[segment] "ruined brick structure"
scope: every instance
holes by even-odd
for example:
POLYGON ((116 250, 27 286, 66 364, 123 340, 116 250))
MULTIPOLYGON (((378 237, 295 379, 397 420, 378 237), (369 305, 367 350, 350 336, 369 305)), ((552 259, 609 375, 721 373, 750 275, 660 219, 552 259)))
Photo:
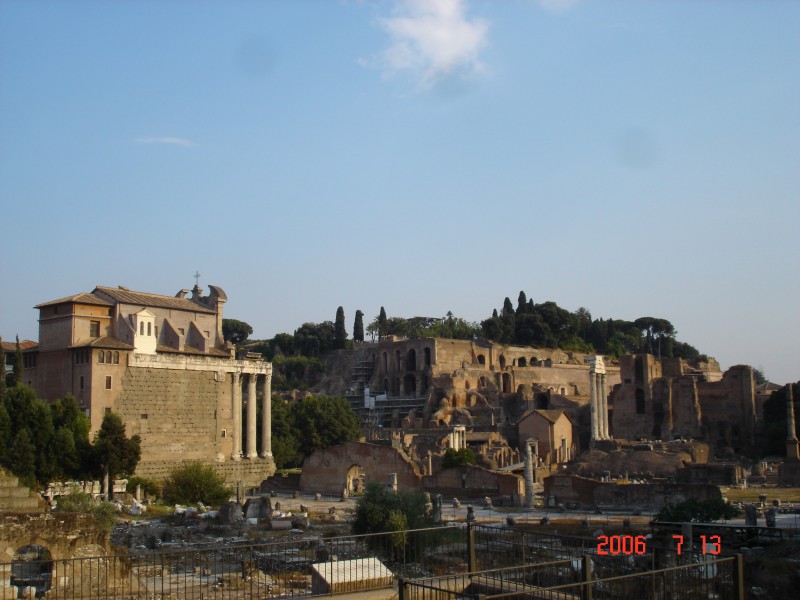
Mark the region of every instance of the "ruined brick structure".
MULTIPOLYGON (((590 396, 588 356, 577 352, 504 345, 492 342, 427 338, 408 340, 390 336, 375 343, 359 344, 352 350, 335 353, 327 359, 326 370, 328 376, 319 388, 326 393, 346 395, 364 420, 399 427, 404 418, 410 419, 402 426, 419 428, 465 424, 489 426, 515 421, 527 409, 544 409, 559 408, 576 411, 571 417, 577 418, 577 409, 588 405, 590 396), (515 415, 503 409, 503 400, 517 398, 523 395, 525 404, 515 415), (365 409, 365 387, 371 395, 379 394, 377 401, 365 409)), ((608 389, 620 381, 618 368, 610 363, 607 367, 608 389)))
POLYGON ((206 297, 197 284, 187 298, 189 290, 180 290, 174 297, 100 286, 91 291, 39 304, 39 345, 25 350, 27 358, 24 376, 44 399, 52 401, 70 392, 90 418, 92 433, 99 429, 104 415, 113 411, 122 417, 128 435, 139 434, 142 441, 142 456, 136 474, 162 480, 173 467, 190 460, 211 464, 231 482, 242 481, 255 485, 275 471, 271 450, 271 365, 257 356, 235 359, 233 347, 222 339, 222 314, 227 297, 222 289, 212 285, 206 297), (257 439, 257 397, 266 407, 261 416, 261 438, 257 439))
POLYGON ((693 438, 707 441, 716 449, 730 448, 736 452, 750 452, 754 448, 757 422, 753 368, 741 365, 732 367, 723 374, 715 361, 691 362, 675 358, 661 359, 645 354, 620 357, 621 384, 615 388, 611 396, 612 432, 616 437, 655 439, 693 438))

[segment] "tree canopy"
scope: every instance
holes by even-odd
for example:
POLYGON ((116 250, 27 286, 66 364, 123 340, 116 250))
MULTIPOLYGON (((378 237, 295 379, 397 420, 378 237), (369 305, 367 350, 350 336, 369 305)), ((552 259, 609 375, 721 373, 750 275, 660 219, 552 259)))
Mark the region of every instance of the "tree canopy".
POLYGON ((346 346, 347 333, 346 331, 344 310, 342 306, 337 307, 334 328, 334 349, 344 349, 346 346))
POLYGON ((95 457, 104 475, 108 475, 113 480, 117 475, 133 474, 141 456, 141 442, 138 434, 128 438, 125 432, 125 426, 117 413, 107 413, 104 417, 100 428, 95 437, 94 442, 95 457))
POLYGON ((374 481, 368 483, 362 496, 358 499, 353 527, 353 533, 360 534, 390 532, 424 528, 432 525, 432 518, 425 515, 425 497, 421 490, 401 490, 395 493, 390 490, 384 485, 374 481))
POLYGON ((311 396, 289 403, 278 398, 272 401, 272 448, 276 466, 282 468, 302 465, 303 460, 315 451, 358 439, 360 434, 360 423, 355 413, 343 397, 311 396))
POLYGON ((252 327, 246 322, 233 319, 222 319, 222 331, 224 340, 229 341, 237 345, 247 340, 249 336, 253 333, 252 327))

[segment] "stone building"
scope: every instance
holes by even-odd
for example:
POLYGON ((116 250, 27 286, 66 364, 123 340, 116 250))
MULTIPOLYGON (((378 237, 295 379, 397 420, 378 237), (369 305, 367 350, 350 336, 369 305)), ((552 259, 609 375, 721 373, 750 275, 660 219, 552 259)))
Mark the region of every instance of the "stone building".
POLYGON ((573 422, 564 411, 535 409, 525 413, 518 423, 519 438, 520 446, 534 440, 533 448, 536 459, 545 464, 556 464, 568 462, 578 455, 573 440, 573 422))
POLYGON ((271 450, 270 400, 271 394, 271 364, 256 356, 236 360, 232 346, 224 342, 222 334, 223 305, 228 299, 221 287, 211 286, 208 296, 196 285, 192 291, 180 290, 174 297, 101 286, 94 290, 39 304, 39 345, 25 352, 31 367, 24 370, 24 380, 31 383, 41 397, 51 401, 71 392, 90 419, 93 432, 99 429, 104 415, 112 411, 122 417, 128 435, 139 434, 142 440, 142 456, 136 474, 161 479, 175 466, 190 459, 212 464, 229 480, 257 484, 275 470, 271 450), (257 395, 265 404, 261 424, 256 423, 257 395), (261 425, 261 440, 257 440, 257 426, 261 425))
POLYGON ((692 438, 710 442, 717 449, 730 448, 737 452, 749 452, 755 447, 757 422, 755 385, 752 367, 741 365, 732 367, 722 374, 716 361, 688 361, 676 358, 657 359, 649 354, 624 356, 620 358, 621 384, 614 389, 611 398, 613 431, 616 437, 658 439, 692 438))

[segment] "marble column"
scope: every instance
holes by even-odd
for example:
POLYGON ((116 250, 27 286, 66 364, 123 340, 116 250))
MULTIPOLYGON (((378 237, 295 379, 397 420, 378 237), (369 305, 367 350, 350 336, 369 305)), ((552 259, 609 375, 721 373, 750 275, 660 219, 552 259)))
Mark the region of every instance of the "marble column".
POLYGON ((600 393, 602 424, 602 439, 610 439, 608 417, 608 409, 606 381, 606 374, 599 375, 600 381, 600 393))
POLYGON ((788 383, 787 413, 787 426, 786 455, 788 460, 796 460, 800 459, 800 448, 798 448, 798 439, 796 435, 795 415, 794 411, 793 392, 792 383, 788 383))
POLYGON ((233 447, 231 457, 232 460, 237 461, 241 459, 242 421, 241 423, 242 413, 242 398, 241 375, 237 370, 232 373, 232 395, 233 447))
POLYGON ((257 416, 256 384, 257 380, 257 374, 253 373, 248 375, 248 393, 247 416, 247 443, 246 457, 253 460, 259 456, 256 450, 257 436, 257 428, 256 424, 257 416))
POLYGON ((592 369, 589 374, 590 392, 591 429, 591 440, 593 441, 599 439, 598 414, 598 392, 596 388, 596 376, 592 369))
POLYGON ((261 444, 261 456, 264 458, 272 458, 271 443, 271 374, 267 373, 264 378, 263 395, 262 415, 261 420, 262 427, 261 444))

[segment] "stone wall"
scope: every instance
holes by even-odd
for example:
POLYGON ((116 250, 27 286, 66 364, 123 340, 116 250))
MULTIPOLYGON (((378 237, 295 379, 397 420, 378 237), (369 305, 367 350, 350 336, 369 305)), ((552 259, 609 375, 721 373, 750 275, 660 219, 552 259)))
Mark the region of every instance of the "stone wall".
POLYGON ((574 502, 585 508, 596 506, 630 509, 637 508, 658 510, 668 503, 678 503, 691 497, 702 501, 721 498, 721 493, 717 486, 709 484, 672 484, 663 482, 635 484, 623 484, 607 482, 570 475, 554 475, 544 479, 544 495, 547 503, 564 504, 574 502))
POLYGON ((356 468, 362 473, 365 482, 377 482, 386 485, 390 473, 397 473, 398 489, 403 490, 415 489, 420 485, 421 474, 417 466, 401 451, 392 447, 360 442, 348 442, 341 445, 315 452, 304 461, 300 483, 300 491, 308 493, 319 493, 333 495, 341 494, 348 481, 348 473, 353 474, 352 469, 356 468))
POLYGON ((26 514, 0 514, 0 563, 11 562, 18 548, 30 544, 39 545, 49 550, 54 560, 72 558, 84 547, 100 548, 106 552, 110 550, 109 533, 98 528, 92 515, 73 513, 60 513, 56 512, 38 515, 26 514))
POLYGON ((508 496, 516 503, 524 494, 524 477, 510 473, 501 473, 473 466, 464 466, 456 468, 445 469, 423 480, 424 489, 432 493, 440 493, 447 498, 455 497, 459 498, 470 497, 474 498, 508 496))

